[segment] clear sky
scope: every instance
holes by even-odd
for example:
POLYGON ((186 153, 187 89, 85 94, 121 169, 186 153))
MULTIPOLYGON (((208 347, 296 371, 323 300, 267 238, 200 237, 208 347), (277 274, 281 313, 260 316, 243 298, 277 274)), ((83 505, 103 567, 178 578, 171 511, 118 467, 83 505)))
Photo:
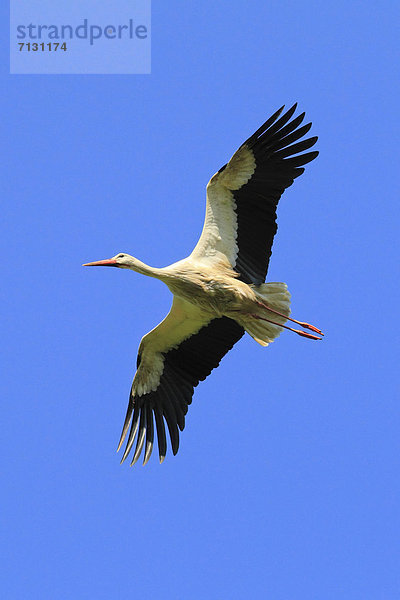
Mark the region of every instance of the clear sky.
POLYGON ((398 7, 397 2, 203 2, 199 3, 152 3, 152 75, 8 75, 7 55, 8 17, 3 5, 2 129, 3 149, 1 265, 3 273, 2 478, 2 597, 9 599, 108 599, 112 598, 321 600, 392 600, 400 598, 399 537, 399 399, 395 397, 398 364, 396 247, 398 236, 398 7), (286 281, 293 296, 293 315, 319 325, 327 334, 323 342, 311 342, 287 332, 265 350, 248 337, 242 340, 195 393, 177 457, 169 452, 162 466, 154 455, 146 468, 121 466, 115 451, 125 413, 139 339, 168 312, 171 293, 160 282, 118 269, 83 269, 80 264, 126 251, 155 266, 164 266, 189 254, 202 228, 206 181, 278 106, 296 101, 312 122, 320 156, 282 197, 269 280, 286 281))

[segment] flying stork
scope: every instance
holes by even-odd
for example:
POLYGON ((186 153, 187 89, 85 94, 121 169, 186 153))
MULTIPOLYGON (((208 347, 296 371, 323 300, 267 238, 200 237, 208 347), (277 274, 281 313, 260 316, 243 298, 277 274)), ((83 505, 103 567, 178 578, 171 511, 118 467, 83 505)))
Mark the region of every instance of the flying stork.
POLYGON ((317 136, 299 141, 310 129, 311 123, 301 126, 305 112, 292 119, 296 104, 280 117, 284 107, 275 112, 261 127, 242 144, 229 161, 210 180, 207 186, 206 216, 201 237, 190 256, 164 268, 154 268, 127 254, 121 253, 110 259, 88 263, 83 266, 109 266, 129 269, 165 282, 173 295, 172 307, 163 321, 141 339, 137 359, 137 370, 133 380, 126 416, 118 448, 120 449, 129 431, 129 435, 121 463, 127 458, 137 437, 131 465, 136 464, 145 446, 143 465, 148 462, 153 449, 155 420, 160 463, 165 459, 167 447, 165 421, 168 428, 173 455, 177 453, 179 445, 179 430, 183 431, 187 412, 195 387, 204 380, 246 331, 262 346, 268 346, 285 328, 316 341, 322 333, 316 326, 290 318, 290 296, 285 283, 265 283, 274 235, 277 231, 276 212, 278 202, 282 194, 304 170, 303 166, 317 157, 317 150, 300 154, 315 145, 317 136), (288 320, 314 333, 287 327, 288 320))

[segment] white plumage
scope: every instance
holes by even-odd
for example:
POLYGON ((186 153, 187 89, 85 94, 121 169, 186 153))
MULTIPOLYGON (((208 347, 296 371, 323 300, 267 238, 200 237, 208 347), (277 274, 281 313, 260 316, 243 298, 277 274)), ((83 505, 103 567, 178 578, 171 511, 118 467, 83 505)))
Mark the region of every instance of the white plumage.
POLYGON ((276 228, 276 208, 283 191, 305 170, 302 166, 315 158, 319 152, 300 153, 314 145, 317 137, 296 142, 309 131, 311 124, 300 127, 304 113, 291 120, 296 108, 296 104, 281 117, 282 107, 240 147, 228 163, 213 176, 207 186, 206 216, 200 239, 189 257, 165 268, 151 268, 129 254, 119 254, 111 259, 89 263, 84 266, 111 266, 130 269, 159 279, 167 285, 173 294, 172 309, 160 324, 142 338, 139 348, 136 373, 132 385, 128 408, 118 449, 130 431, 121 463, 125 460, 137 439, 132 464, 136 463, 145 445, 144 464, 149 460, 153 447, 155 422, 157 433, 160 463, 165 458, 167 448, 165 422, 169 431, 173 453, 179 450, 179 430, 184 428, 186 415, 196 384, 205 378, 246 331, 261 345, 268 346, 285 328, 312 339, 321 339, 316 335, 293 329, 284 324, 289 320, 320 335, 318 328, 290 317, 290 296, 285 283, 264 283, 276 228))

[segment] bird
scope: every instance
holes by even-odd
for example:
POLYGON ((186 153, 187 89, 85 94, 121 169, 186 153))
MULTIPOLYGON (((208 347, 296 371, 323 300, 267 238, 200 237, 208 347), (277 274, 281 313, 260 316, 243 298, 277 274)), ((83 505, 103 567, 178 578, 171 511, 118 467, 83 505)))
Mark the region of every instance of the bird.
POLYGON ((173 295, 172 307, 166 317, 141 340, 137 356, 137 370, 132 383, 126 415, 118 447, 127 439, 121 462, 126 460, 136 440, 131 466, 137 462, 143 451, 143 465, 147 464, 153 451, 155 431, 157 435, 159 462, 163 462, 167 452, 166 424, 168 430, 172 452, 175 456, 179 447, 179 433, 185 428, 185 418, 196 386, 208 376, 225 355, 246 332, 262 346, 268 346, 285 328, 311 340, 321 340, 324 333, 317 327, 290 317, 290 294, 286 284, 281 282, 265 282, 276 229, 277 206, 282 194, 304 171, 304 165, 316 158, 319 151, 307 151, 318 141, 316 136, 303 139, 311 127, 311 123, 303 125, 304 112, 293 118, 297 103, 284 113, 284 105, 278 110, 238 148, 231 158, 208 182, 204 226, 197 244, 189 256, 167 267, 153 268, 127 253, 120 253, 109 259, 86 263, 82 266, 106 266, 127 269, 158 279, 168 286, 173 295), (295 329, 286 325, 289 320, 303 328, 295 329))

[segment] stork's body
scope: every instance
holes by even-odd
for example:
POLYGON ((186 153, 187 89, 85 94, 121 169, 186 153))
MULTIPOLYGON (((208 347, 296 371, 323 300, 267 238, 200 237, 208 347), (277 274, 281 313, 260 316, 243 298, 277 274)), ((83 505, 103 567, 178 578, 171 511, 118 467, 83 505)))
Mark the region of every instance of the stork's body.
POLYGON ((159 325, 142 338, 139 348, 136 374, 133 381, 128 409, 120 441, 119 449, 131 425, 123 460, 127 457, 138 434, 132 465, 137 461, 146 442, 144 464, 149 460, 154 440, 154 418, 157 431, 160 461, 164 459, 166 451, 165 420, 169 430, 173 452, 177 453, 179 442, 178 426, 182 432, 188 406, 191 402, 194 387, 208 375, 226 353, 246 331, 261 345, 266 346, 285 328, 312 339, 320 339, 318 336, 288 327, 285 323, 288 319, 320 335, 319 328, 290 318, 290 296, 285 283, 264 283, 276 227, 276 207, 282 192, 305 170, 299 167, 313 159, 319 153, 311 152, 290 158, 286 158, 311 147, 318 138, 312 138, 293 144, 309 130, 311 124, 298 128, 305 113, 289 122, 295 110, 295 106, 278 120, 281 110, 276 113, 240 147, 229 162, 212 177, 207 187, 207 202, 205 223, 199 242, 189 257, 165 268, 151 268, 130 255, 120 254, 111 259, 87 264, 125 268, 159 279, 167 285, 174 297, 170 312, 159 325))
POLYGON ((187 259, 163 269, 163 278, 173 295, 194 305, 206 315, 227 316, 229 312, 247 308, 245 306, 255 299, 255 294, 248 285, 238 280, 238 275, 232 270, 231 266, 223 263, 212 265, 203 264, 187 259))

